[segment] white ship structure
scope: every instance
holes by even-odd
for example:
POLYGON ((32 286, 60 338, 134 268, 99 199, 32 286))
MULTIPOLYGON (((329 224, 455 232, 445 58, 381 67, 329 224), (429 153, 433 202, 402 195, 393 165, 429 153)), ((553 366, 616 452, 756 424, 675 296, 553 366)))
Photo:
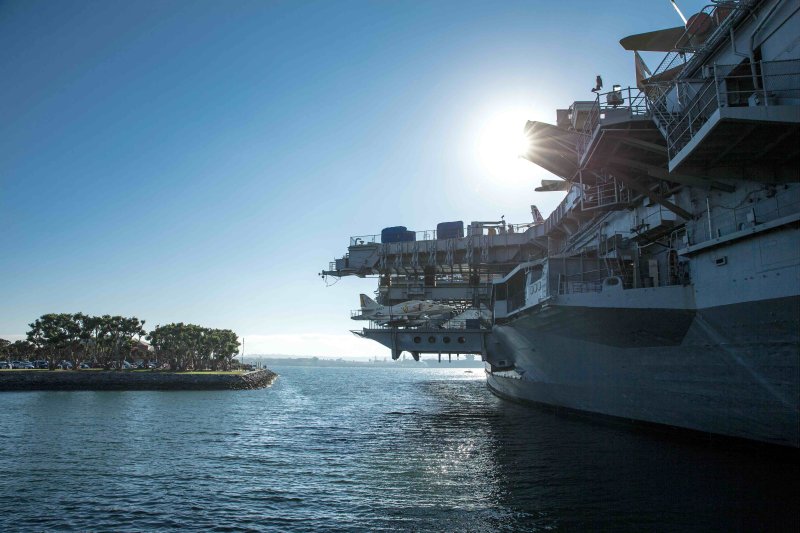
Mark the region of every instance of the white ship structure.
POLYGON ((389 347, 395 359, 402 353, 479 354, 485 362, 489 389, 501 397, 637 421, 800 448, 800 1, 714 1, 680 27, 626 37, 619 42, 633 54, 637 74, 636 87, 598 91, 595 101, 578 101, 556 112, 556 123, 527 122, 525 130, 531 145, 524 157, 560 178, 546 181, 539 191, 567 191, 563 201, 544 221, 533 207, 534 222, 518 225, 494 222, 443 223, 434 231, 412 232, 402 227, 385 229, 382 235, 351 237, 348 253, 331 264, 323 276, 376 276, 378 301, 386 307, 409 300, 430 301, 452 307, 452 316, 419 317, 411 324, 384 319, 353 332, 389 347), (664 60, 650 69, 639 52, 659 53, 664 60))

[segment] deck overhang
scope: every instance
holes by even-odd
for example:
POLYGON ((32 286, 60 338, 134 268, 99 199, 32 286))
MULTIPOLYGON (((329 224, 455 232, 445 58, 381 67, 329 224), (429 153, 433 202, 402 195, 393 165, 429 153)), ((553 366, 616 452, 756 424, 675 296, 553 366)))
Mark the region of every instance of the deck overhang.
POLYGON ((772 106, 723 107, 717 108, 686 144, 669 161, 669 172, 677 172, 686 168, 696 168, 713 167, 723 161, 728 164, 735 160, 745 166, 758 166, 764 164, 775 167, 777 180, 797 179, 797 162, 800 157, 800 105, 774 105, 772 106), (782 169, 791 169, 795 175, 783 175, 782 169))
POLYGON ((439 354, 484 354, 485 337, 489 330, 481 329, 438 329, 432 328, 416 329, 383 328, 379 329, 364 328, 363 330, 352 330, 355 335, 375 341, 385 346, 391 350, 393 359, 398 359, 403 351, 411 353, 414 358, 418 359, 420 353, 439 354))

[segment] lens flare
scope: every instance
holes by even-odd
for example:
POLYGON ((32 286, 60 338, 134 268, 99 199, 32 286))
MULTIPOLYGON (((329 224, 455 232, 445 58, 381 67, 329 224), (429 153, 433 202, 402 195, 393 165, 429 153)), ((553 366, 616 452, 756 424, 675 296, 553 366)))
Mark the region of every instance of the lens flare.
POLYGON ((524 133, 524 127, 527 120, 526 113, 521 110, 508 110, 491 114, 480 124, 477 139, 476 153, 483 170, 492 177, 498 179, 507 179, 516 177, 531 164, 521 160, 519 157, 531 149, 529 140, 524 133))

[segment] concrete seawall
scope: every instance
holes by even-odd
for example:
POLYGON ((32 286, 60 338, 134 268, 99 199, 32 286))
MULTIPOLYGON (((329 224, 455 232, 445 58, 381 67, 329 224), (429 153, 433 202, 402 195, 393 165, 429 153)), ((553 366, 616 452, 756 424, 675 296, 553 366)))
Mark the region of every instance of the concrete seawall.
POLYGON ((263 369, 243 374, 203 374, 160 372, 106 371, 0 371, 0 392, 7 391, 58 390, 66 391, 73 390, 117 391, 130 390, 235 390, 263 388, 270 385, 278 375, 267 369, 263 369))

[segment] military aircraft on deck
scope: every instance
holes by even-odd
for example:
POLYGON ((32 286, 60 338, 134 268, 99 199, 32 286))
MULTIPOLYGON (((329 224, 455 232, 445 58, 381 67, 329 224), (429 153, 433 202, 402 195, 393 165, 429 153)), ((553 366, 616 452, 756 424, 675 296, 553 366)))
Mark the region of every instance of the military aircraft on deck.
POLYGON ((398 325, 420 325, 429 320, 444 319, 448 318, 457 310, 453 307, 448 305, 436 303, 430 300, 411 300, 391 306, 380 305, 365 294, 360 294, 361 313, 350 317, 355 320, 371 320, 383 325, 393 326, 398 325))

